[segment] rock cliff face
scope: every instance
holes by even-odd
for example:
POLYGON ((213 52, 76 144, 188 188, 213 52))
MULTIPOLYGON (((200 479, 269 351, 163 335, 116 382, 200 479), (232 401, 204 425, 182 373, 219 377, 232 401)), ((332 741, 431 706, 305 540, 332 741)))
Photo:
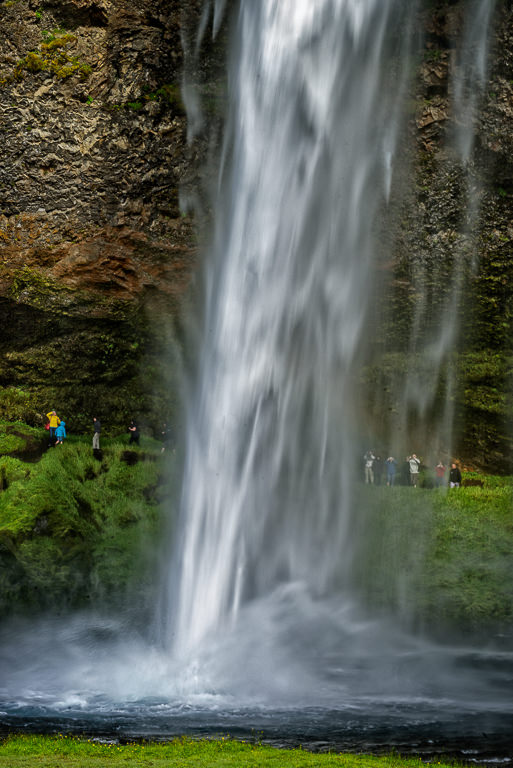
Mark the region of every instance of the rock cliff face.
MULTIPOLYGON (((203 3, 177 0, 135 0, 129 6, 120 0, 5 0, 0 6, 0 128, 3 147, 0 168, 0 321, 5 330, 0 339, 0 415, 32 418, 56 406, 66 417, 71 429, 82 429, 97 409, 111 427, 120 427, 135 412, 152 424, 172 412, 173 370, 162 364, 173 321, 193 275, 196 258, 196 236, 191 218, 180 213, 179 190, 196 174, 199 148, 185 146, 186 120, 180 97, 184 9, 197 14, 203 3)), ((508 469, 512 452, 511 393, 512 330, 513 68, 513 12, 511 0, 497 4, 489 81, 483 95, 468 179, 464 178, 447 139, 453 127, 449 72, 461 26, 464 0, 425 2, 421 22, 425 30, 423 53, 411 106, 408 173, 414 168, 415 188, 401 199, 384 270, 390 281, 391 301, 378 319, 381 365, 369 372, 371 410, 377 431, 391 432, 397 411, 404 352, 418 313, 420 294, 428 297, 422 321, 427 331, 447 301, 449 275, 464 270, 461 334, 455 344, 457 375, 456 416, 460 454, 477 464, 508 469), (482 202, 474 223, 476 252, 469 262, 465 249, 468 184, 483 187, 482 202), (377 390, 388 393, 371 400, 377 390)), ((218 89, 208 72, 202 72, 202 86, 214 101, 218 89)))
MULTIPOLYGON (((453 398, 457 455, 476 465, 511 472, 513 424, 511 417, 513 313, 513 234, 512 223, 513 175, 512 151, 513 133, 513 11, 511 2, 497 3, 492 31, 487 82, 477 100, 474 134, 466 133, 472 144, 467 166, 455 154, 454 131, 468 128, 465 119, 454 109, 454 97, 457 49, 469 7, 463 2, 436 2, 424 13, 423 26, 425 30, 423 57, 419 70, 411 126, 415 147, 411 161, 415 175, 415 187, 402 209, 394 249, 392 291, 395 328, 384 322, 392 341, 387 350, 405 351, 407 338, 425 342, 442 317, 456 313, 459 332, 453 340, 438 379, 448 375, 447 367, 453 367, 453 398), (413 334, 412 327, 416 322, 420 327, 413 334)), ((473 96, 478 96, 477 86, 473 86, 473 96)))
POLYGON ((36 0, 8 0, 0 6, 0 78, 2 158, 0 169, 0 321, 2 325, 0 375, 6 417, 19 400, 10 388, 20 388, 34 393, 26 417, 54 406, 67 414, 71 429, 83 427, 96 408, 112 426, 123 424, 131 412, 147 413, 150 423, 170 407, 157 359, 163 355, 164 330, 188 284, 195 260, 194 235, 190 220, 181 214, 178 202, 180 184, 187 173, 189 160, 185 145, 185 118, 179 93, 181 67, 180 4, 154 0, 127 4, 118 0, 58 0, 41 3, 36 0))

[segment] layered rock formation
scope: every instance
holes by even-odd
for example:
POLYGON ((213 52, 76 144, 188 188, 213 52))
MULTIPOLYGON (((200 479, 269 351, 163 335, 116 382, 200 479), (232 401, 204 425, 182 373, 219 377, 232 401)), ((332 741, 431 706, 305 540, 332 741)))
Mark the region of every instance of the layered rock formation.
MULTIPOLYGON (((127 5, 119 0, 58 0, 46 4, 31 0, 8 0, 0 6, 0 74, 2 154, 0 169, 0 321, 5 330, 0 341, 0 386, 21 388, 34 394, 28 416, 56 407, 67 416, 71 428, 82 429, 95 409, 102 413, 106 422, 119 427, 132 413, 146 413, 151 423, 169 407, 158 359, 163 355, 164 326, 174 313, 189 281, 195 258, 195 242, 190 220, 179 211, 179 188, 189 166, 185 142, 185 118, 180 96, 181 53, 179 4, 148 0, 127 5)), ((6 417, 13 396, 4 394, 6 417)))
POLYGON ((374 320, 380 353, 378 365, 368 372, 375 425, 386 434, 402 428, 406 439, 425 455, 435 447, 429 427, 444 418, 442 397, 437 397, 425 407, 415 400, 415 386, 410 387, 410 399, 404 397, 404 380, 408 370, 430 379, 434 390, 451 392, 447 418, 454 421, 454 443, 445 445, 470 465, 511 472, 513 451, 512 392, 513 250, 512 208, 513 192, 513 72, 512 68, 513 18, 512 2, 497 4, 492 31, 487 82, 481 92, 476 78, 469 92, 476 100, 474 125, 455 109, 454 89, 458 71, 457 55, 469 9, 467 3, 438 1, 425 6, 418 25, 424 29, 422 55, 411 96, 409 136, 403 137, 403 168, 395 180, 396 222, 388 236, 382 269, 390 289, 388 304, 374 320), (462 161, 455 136, 458 130, 464 134, 471 147, 467 162, 462 161), (420 353, 432 344, 432 363, 420 353), (444 340, 444 326, 449 335, 456 328, 456 336, 444 340), (443 356, 435 347, 448 346, 443 356))

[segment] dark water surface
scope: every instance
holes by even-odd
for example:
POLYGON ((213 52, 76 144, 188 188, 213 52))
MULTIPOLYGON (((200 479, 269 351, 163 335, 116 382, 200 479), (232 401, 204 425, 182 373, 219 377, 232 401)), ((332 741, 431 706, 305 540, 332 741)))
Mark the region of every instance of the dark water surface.
POLYGON ((446 704, 437 705, 419 702, 381 704, 373 702, 339 710, 308 708, 297 710, 202 709, 187 705, 173 705, 163 701, 149 700, 121 706, 98 702, 96 710, 87 712, 72 706, 61 711, 52 711, 44 706, 15 706, 3 709, 0 719, 0 733, 69 733, 122 742, 134 739, 166 740, 184 734, 194 737, 211 737, 223 735, 285 747, 301 746, 312 751, 357 751, 381 754, 396 751, 403 754, 417 754, 426 759, 442 754, 470 762, 513 764, 513 722, 511 712, 481 711, 478 706, 467 711, 456 711, 446 704))

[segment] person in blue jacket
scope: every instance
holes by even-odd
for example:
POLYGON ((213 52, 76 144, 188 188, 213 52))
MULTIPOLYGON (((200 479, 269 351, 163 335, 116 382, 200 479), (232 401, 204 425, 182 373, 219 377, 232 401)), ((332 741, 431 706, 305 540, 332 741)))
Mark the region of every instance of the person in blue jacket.
POLYGON ((397 462, 394 457, 389 456, 384 464, 386 464, 387 478, 387 486, 392 486, 394 485, 397 468, 397 462))
POLYGON ((55 445, 59 444, 63 444, 63 440, 67 437, 65 426, 65 422, 64 421, 60 421, 60 425, 56 428, 55 433, 56 440, 55 445))

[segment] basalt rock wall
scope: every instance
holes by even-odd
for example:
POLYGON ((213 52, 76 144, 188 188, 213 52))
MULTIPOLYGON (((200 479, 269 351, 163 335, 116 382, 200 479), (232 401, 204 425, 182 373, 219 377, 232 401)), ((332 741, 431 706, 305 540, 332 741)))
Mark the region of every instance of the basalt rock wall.
POLYGON ((418 21, 422 34, 421 58, 415 69, 408 108, 410 120, 399 153, 393 198, 394 223, 383 235, 383 255, 378 282, 389 286, 384 306, 378 302, 370 330, 376 341, 377 354, 366 372, 371 434, 378 440, 399 434, 398 444, 425 457, 433 466, 442 451, 445 462, 456 456, 465 466, 512 472, 513 296, 513 3, 497 2, 491 32, 487 81, 479 91, 477 77, 472 92, 475 99, 475 114, 472 123, 455 109, 454 87, 458 73, 458 51, 468 15, 467 2, 436 2, 425 4, 418 21), (471 152, 464 163, 457 149, 456 132, 471 129, 471 152), (450 423, 445 444, 436 439, 435 429, 444 418, 450 423), (423 402, 426 388, 423 378, 431 380, 432 396, 426 406, 423 402))
POLYGON ((0 323, 3 329, 0 339, 0 405, 6 417, 19 416, 35 420, 52 406, 66 416, 71 429, 83 429, 95 410, 113 428, 119 428, 133 414, 153 424, 174 408, 168 396, 170 385, 162 361, 169 330, 194 269, 196 245, 191 220, 179 210, 179 190, 190 168, 191 153, 186 148, 184 110, 180 98, 182 13, 181 3, 147 0, 127 4, 121 0, 8 0, 0 6, 0 323))

